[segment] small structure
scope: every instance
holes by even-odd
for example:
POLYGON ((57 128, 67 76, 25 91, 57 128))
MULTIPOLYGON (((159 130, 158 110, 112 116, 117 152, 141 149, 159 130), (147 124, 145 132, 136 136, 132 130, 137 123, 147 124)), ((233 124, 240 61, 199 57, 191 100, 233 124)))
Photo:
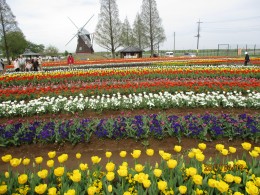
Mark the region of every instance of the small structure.
POLYGON ((27 58, 31 58, 30 59, 34 57, 38 57, 42 54, 32 52, 32 51, 28 49, 27 48, 23 54, 21 54, 21 55, 27 58))
POLYGON ((142 58, 142 56, 143 50, 137 47, 132 46, 128 46, 128 47, 122 49, 118 51, 120 54, 120 58, 142 58))

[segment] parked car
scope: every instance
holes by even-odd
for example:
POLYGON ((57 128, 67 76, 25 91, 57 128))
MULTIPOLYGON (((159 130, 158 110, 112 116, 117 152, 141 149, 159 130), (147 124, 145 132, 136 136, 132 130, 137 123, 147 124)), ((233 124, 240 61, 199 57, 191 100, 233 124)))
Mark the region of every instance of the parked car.
POLYGON ((189 57, 196 57, 196 55, 192 53, 184 53, 184 56, 189 57))
POLYGON ((166 52, 165 55, 165 57, 174 57, 174 53, 172 52, 166 52))

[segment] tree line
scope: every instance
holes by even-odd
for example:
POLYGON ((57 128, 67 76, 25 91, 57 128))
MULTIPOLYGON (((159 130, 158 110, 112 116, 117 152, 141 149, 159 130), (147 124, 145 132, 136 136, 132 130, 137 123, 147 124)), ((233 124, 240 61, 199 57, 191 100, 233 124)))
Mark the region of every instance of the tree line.
MULTIPOLYGON (((154 53, 154 48, 158 45, 166 40, 166 38, 160 17, 157 8, 156 0, 143 0, 140 13, 137 13, 132 28, 126 16, 124 22, 119 21, 119 11, 116 0, 100 0, 100 12, 98 18, 98 22, 96 27, 95 38, 96 43, 103 48, 111 52, 113 57, 115 57, 115 51, 121 47, 134 46, 143 49, 149 48, 152 56, 154 53)), ((53 46, 48 46, 47 48, 42 44, 36 44, 27 40, 16 22, 15 17, 6 1, 7 0, 1 0, 0 3, 0 49, 10 64, 10 57, 17 56, 22 53, 27 49, 28 49, 35 53, 58 54, 58 49, 53 46)))
POLYGON ((152 56, 154 53, 154 48, 158 45, 166 40, 165 34, 161 19, 158 12, 157 7, 156 0, 143 0, 140 13, 137 13, 134 22, 133 27, 131 27, 127 17, 125 19, 123 23, 119 20, 119 12, 118 7, 115 0, 101 0, 101 6, 98 21, 96 28, 95 35, 95 39, 98 45, 107 50, 111 52, 113 57, 115 57, 115 53, 117 49, 121 47, 134 46, 144 49, 149 48, 152 56))

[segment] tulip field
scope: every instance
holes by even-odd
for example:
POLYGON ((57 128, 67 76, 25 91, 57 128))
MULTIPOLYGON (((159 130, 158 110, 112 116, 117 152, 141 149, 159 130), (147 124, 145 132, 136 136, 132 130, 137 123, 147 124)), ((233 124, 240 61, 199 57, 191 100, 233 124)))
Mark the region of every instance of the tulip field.
POLYGON ((236 195, 260 195, 260 58, 252 58, 250 66, 244 66, 242 59, 224 59, 220 58, 194 59, 179 58, 174 60, 164 58, 153 61, 146 59, 137 60, 97 61, 77 62, 73 70, 68 70, 65 63, 45 63, 43 72, 13 72, 10 66, 8 71, 0 76, 0 194, 13 195, 39 194, 90 195, 108 194, 115 195, 164 195, 178 194, 197 195, 213 195, 217 194, 236 195))

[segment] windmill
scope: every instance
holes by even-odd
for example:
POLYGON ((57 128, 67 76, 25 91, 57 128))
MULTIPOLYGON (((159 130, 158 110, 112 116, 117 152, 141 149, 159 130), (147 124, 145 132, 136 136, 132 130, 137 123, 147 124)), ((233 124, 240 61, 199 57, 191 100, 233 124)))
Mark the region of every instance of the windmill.
POLYGON ((78 30, 77 32, 70 40, 66 45, 67 46, 77 35, 78 39, 76 51, 76 53, 92 53, 94 52, 93 47, 93 34, 90 34, 85 28, 84 30, 84 28, 93 17, 95 15, 91 15, 93 16, 80 28, 78 28, 76 24, 69 18, 68 18, 77 29, 78 30), (92 35, 92 37, 90 36, 92 35))

